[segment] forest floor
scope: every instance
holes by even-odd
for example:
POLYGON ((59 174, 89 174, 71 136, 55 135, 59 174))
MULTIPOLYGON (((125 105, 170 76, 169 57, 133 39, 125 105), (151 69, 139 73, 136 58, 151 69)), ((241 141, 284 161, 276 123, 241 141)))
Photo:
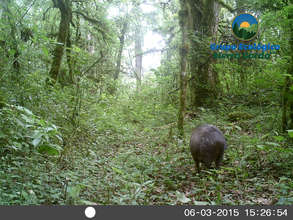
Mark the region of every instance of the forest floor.
POLYGON ((287 141, 275 129, 278 125, 275 115, 279 114, 278 109, 273 107, 241 106, 241 111, 246 112, 254 116, 249 119, 241 119, 231 122, 228 116, 231 110, 240 111, 238 107, 223 104, 213 109, 202 108, 194 115, 187 115, 185 124, 186 144, 177 138, 176 117, 177 111, 173 107, 154 104, 146 105, 142 97, 138 99, 129 99, 93 106, 83 118, 93 127, 86 126, 80 127, 70 138, 60 158, 50 158, 37 154, 25 158, 21 155, 12 157, 0 165, 2 172, 6 177, 0 189, 0 204, 95 204, 108 205, 112 204, 129 205, 153 205, 194 204, 198 205, 213 204, 223 205, 264 204, 293 204, 293 171, 292 149, 287 141), (223 131, 228 143, 228 148, 225 153, 222 166, 218 170, 204 168, 200 174, 196 172, 194 162, 189 151, 188 143, 192 129, 202 123, 210 123, 215 125, 223 131))

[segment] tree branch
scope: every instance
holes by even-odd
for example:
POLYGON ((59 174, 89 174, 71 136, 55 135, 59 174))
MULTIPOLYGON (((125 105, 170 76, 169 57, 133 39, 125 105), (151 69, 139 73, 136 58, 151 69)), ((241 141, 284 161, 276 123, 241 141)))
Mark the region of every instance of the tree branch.
POLYGON ((71 13, 74 13, 80 15, 86 20, 95 25, 97 25, 93 28, 95 29, 101 33, 103 37, 104 42, 107 38, 107 33, 99 27, 104 27, 104 25, 99 21, 86 15, 82 12, 78 11, 74 11, 71 13))
POLYGON ((48 7, 43 14, 43 20, 45 20, 45 17, 47 13, 52 7, 48 7))
POLYGON ((81 75, 84 75, 86 73, 97 64, 104 58, 104 56, 101 50, 100 54, 100 58, 97 60, 85 70, 83 71, 81 75))
POLYGON ((220 5, 228 10, 232 13, 233 13, 237 10, 231 7, 231 6, 227 4, 222 0, 216 0, 220 5))
POLYGON ((175 45, 174 47, 171 47, 159 49, 154 48, 143 52, 135 55, 134 57, 144 55, 151 53, 161 52, 171 49, 176 49, 175 45))
POLYGON ((103 26, 101 22, 84 14, 83 12, 77 11, 72 11, 72 13, 75 13, 80 15, 86 20, 93 24, 103 26))
POLYGON ((29 11, 34 4, 35 4, 36 0, 34 0, 31 5, 27 8, 26 12, 21 16, 21 20, 23 20, 23 19, 29 11))

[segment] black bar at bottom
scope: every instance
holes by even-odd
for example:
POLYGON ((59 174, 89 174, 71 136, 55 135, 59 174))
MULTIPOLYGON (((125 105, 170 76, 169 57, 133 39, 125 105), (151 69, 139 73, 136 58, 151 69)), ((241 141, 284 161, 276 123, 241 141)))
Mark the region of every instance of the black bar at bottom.
POLYGON ((165 219, 169 220, 192 219, 215 219, 223 217, 238 218, 240 219, 249 217, 258 218, 268 217, 292 219, 293 206, 0 206, 0 220, 19 220, 23 219, 36 220, 57 220, 61 219, 76 220, 96 219, 117 220, 124 219, 131 220, 148 219, 146 220, 165 219), (88 207, 92 207, 95 211, 95 216, 91 218, 86 217, 85 210, 88 207))

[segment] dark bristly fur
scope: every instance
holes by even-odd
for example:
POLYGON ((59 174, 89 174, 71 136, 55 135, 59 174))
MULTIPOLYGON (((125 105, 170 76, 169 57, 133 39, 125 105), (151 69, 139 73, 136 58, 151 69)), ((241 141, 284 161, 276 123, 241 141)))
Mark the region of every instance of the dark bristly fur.
POLYGON ((190 149, 191 153, 199 173, 200 171, 200 162, 204 163, 209 169, 212 162, 215 162, 217 168, 218 168, 223 158, 224 151, 227 147, 226 141, 221 131, 214 125, 205 124, 200 126, 193 130, 190 140, 190 149))

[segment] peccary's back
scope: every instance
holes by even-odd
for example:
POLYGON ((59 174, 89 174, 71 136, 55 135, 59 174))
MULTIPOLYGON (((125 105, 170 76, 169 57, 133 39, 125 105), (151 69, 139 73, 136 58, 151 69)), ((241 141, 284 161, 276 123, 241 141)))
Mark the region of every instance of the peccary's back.
POLYGON ((212 125, 205 124, 196 128, 192 133, 190 141, 190 150, 194 160, 199 162, 205 162, 203 163, 209 164, 214 161, 215 161, 217 165, 222 159, 224 151, 227 147, 227 145, 224 137, 221 131, 216 127, 212 125))

